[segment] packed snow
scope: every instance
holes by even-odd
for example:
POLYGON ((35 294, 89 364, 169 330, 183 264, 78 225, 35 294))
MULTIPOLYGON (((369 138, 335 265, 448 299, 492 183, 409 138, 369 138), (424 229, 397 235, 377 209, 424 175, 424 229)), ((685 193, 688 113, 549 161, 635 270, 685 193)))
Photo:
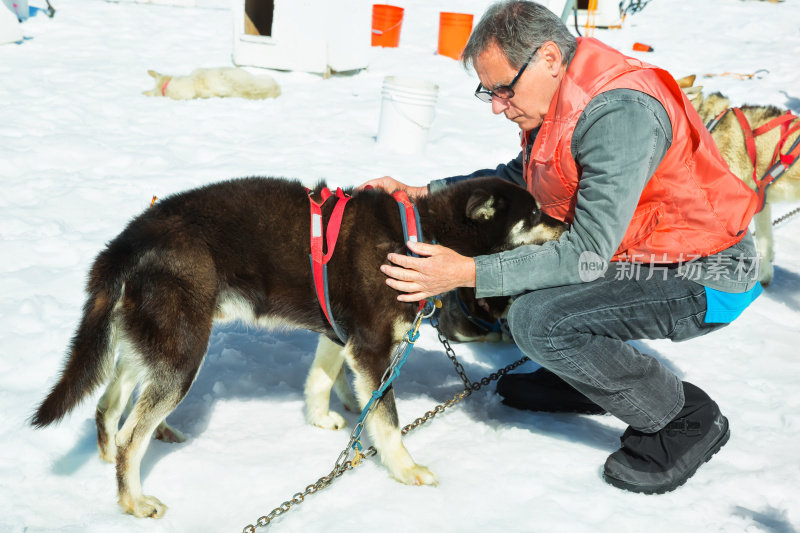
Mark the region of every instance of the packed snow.
MULTIPOLYGON (((183 75, 198 67, 231 66, 231 11, 225 7, 186 8, 93 0, 53 1, 57 12, 52 20, 41 13, 22 23, 25 41, 0 48, 0 532, 176 532, 239 531, 330 471, 350 431, 331 432, 305 424, 302 391, 317 339, 310 332, 267 332, 237 324, 214 327, 205 364, 187 397, 168 419, 188 437, 182 445, 152 441, 141 468, 144 490, 170 506, 163 520, 135 519, 117 507, 114 467, 97 458, 93 409, 100 390, 59 425, 36 431, 26 421, 55 380, 82 308, 86 273, 97 252, 148 204, 151 199, 218 180, 249 175, 291 176, 311 185, 323 177, 332 185, 353 185, 387 174, 414 185, 512 160, 518 151, 517 128, 472 96, 478 78, 454 60, 435 54, 440 10, 481 14, 489 2, 478 0, 398 0, 406 10, 399 48, 371 48, 368 68, 352 75, 322 76, 300 72, 266 71, 281 84, 283 95, 274 100, 217 99, 178 101, 141 95, 153 85, 147 69, 183 75), (412 76, 439 85, 436 115, 424 155, 398 155, 376 144, 383 78, 392 75, 412 76)), ((716 333, 678 345, 666 341, 638 343, 679 375, 709 391, 731 423, 730 442, 684 486, 664 496, 625 493, 602 482, 602 463, 617 447, 625 424, 610 416, 536 414, 507 408, 490 385, 406 436, 405 442, 415 460, 437 473, 438 487, 409 487, 392 480, 374 457, 278 519, 270 528, 295 532, 615 531, 797 531, 800 527, 798 443, 800 439, 800 333, 800 219, 799 215, 776 227, 775 282, 734 324, 716 333)), ((771 104, 800 113, 800 0, 769 2, 730 0, 654 0, 617 29, 597 29, 594 36, 625 52, 667 69, 677 77, 695 73, 706 91, 722 91, 735 104, 771 104), (750 73, 767 70, 753 79, 703 74, 750 73), (635 41, 651 44, 653 53, 631 51, 635 41)), ((460 390, 460 382, 428 325, 395 384, 401 423, 410 422, 460 390)), ((475 381, 522 356, 513 345, 455 345, 469 376, 475 381)), ((333 403, 352 427, 357 417, 333 403)), ((775 206, 776 217, 795 206, 775 206)))

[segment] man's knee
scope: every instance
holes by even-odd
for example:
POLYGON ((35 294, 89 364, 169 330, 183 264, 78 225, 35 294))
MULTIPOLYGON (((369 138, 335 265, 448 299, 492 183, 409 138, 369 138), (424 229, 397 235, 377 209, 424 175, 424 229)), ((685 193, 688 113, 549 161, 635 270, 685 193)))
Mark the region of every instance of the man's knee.
POLYGON ((508 325, 515 342, 522 351, 532 359, 541 364, 543 359, 548 359, 547 353, 552 351, 552 339, 555 329, 561 318, 558 311, 542 293, 544 291, 534 291, 517 297, 512 304, 508 313, 508 325))

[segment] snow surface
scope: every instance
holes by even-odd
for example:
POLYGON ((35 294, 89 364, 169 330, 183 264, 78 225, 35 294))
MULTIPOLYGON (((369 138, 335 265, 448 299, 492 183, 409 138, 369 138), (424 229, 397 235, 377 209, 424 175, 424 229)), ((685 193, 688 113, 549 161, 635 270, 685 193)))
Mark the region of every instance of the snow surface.
MULTIPOLYGON (((451 59, 435 55, 439 10, 482 13, 487 1, 401 1, 406 10, 399 49, 370 49, 370 67, 356 75, 327 78, 296 72, 271 72, 284 89, 278 100, 211 99, 179 102, 140 95, 153 84, 146 69, 183 75, 198 67, 228 66, 231 62, 231 11, 75 0, 56 2, 56 18, 36 17, 24 22, 25 43, 0 46, 0 489, 0 532, 175 532, 238 531, 330 471, 350 431, 330 432, 305 425, 302 388, 316 342, 308 332, 274 333, 233 325, 214 328, 205 365, 187 398, 169 418, 189 439, 178 445, 153 441, 143 461, 143 488, 170 506, 160 521, 130 518, 117 507, 114 469, 97 457, 93 416, 97 395, 80 406, 61 425, 34 432, 25 422, 54 381, 82 307, 85 275, 96 253, 153 198, 221 179, 250 175, 294 176, 311 185, 323 176, 333 185, 353 185, 388 173, 411 184, 497 165, 518 152, 517 128, 471 96, 477 78, 451 59), (381 85, 386 75, 409 75, 437 83, 441 90, 426 155, 414 157, 391 154, 375 146, 381 85)), ((795 531, 800 529, 799 393, 800 243, 800 216, 778 226, 775 283, 730 328, 688 343, 640 342, 680 376, 705 388, 730 418, 733 438, 685 487, 664 496, 643 496, 620 491, 602 482, 601 467, 625 426, 613 417, 534 414, 506 408, 490 386, 404 439, 414 458, 438 474, 438 487, 408 487, 393 481, 375 458, 289 512, 272 527, 284 531, 704 531, 795 531)), ((800 112, 800 0, 777 3, 731 0, 656 0, 626 21, 622 30, 598 30, 595 35, 615 47, 669 69, 676 77, 696 73, 707 90, 721 90, 735 103, 773 104, 800 112), (701 78, 702 73, 751 72, 768 69, 763 79, 701 78), (635 40, 653 45, 654 53, 631 52, 635 40)), ((409 422, 459 390, 459 381, 427 325, 396 386, 401 421, 409 422)), ((521 356, 512 346, 457 345, 468 374, 475 380, 521 356)), ((775 217, 794 207, 778 206, 775 217)))

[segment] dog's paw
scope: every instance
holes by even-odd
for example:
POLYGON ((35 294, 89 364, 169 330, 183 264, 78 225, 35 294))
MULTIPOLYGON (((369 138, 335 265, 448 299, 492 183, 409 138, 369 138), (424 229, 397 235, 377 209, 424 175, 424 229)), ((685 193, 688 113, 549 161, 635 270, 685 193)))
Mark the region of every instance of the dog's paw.
POLYGON ((763 260, 759 266, 759 281, 761 282, 762 286, 767 287, 771 283, 773 276, 773 265, 769 262, 763 260))
POLYGON ((309 423, 320 428, 332 430, 338 430, 343 428, 347 425, 345 419, 339 414, 333 411, 329 411, 324 414, 309 415, 309 423))
POLYGON ((392 472, 395 478, 403 483, 410 485, 438 485, 438 481, 435 475, 425 466, 415 464, 411 467, 403 469, 397 472, 392 472))
POLYGON ((133 515, 137 517, 162 518, 168 508, 155 497, 144 495, 136 499, 131 499, 125 498, 120 500, 120 504, 125 512, 133 515))
POLYGON ((156 429, 153 435, 156 439, 169 443, 183 443, 187 438, 178 430, 170 426, 164 420, 156 429))

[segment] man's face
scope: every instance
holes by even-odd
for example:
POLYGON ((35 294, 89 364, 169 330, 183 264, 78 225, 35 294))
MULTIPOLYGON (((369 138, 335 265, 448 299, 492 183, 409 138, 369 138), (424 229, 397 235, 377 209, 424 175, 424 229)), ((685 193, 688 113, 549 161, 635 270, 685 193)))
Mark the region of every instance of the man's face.
MULTIPOLYGON (((509 99, 493 97, 491 102, 492 110, 495 114, 503 113, 508 119, 515 123, 524 131, 530 131, 541 125, 566 69, 561 66, 561 52, 553 42, 547 42, 538 51, 514 86, 514 96, 509 99)), ((513 68, 497 43, 492 43, 484 52, 478 55, 474 62, 474 67, 483 87, 490 90, 502 85, 509 85, 518 72, 518 68, 513 68)))

